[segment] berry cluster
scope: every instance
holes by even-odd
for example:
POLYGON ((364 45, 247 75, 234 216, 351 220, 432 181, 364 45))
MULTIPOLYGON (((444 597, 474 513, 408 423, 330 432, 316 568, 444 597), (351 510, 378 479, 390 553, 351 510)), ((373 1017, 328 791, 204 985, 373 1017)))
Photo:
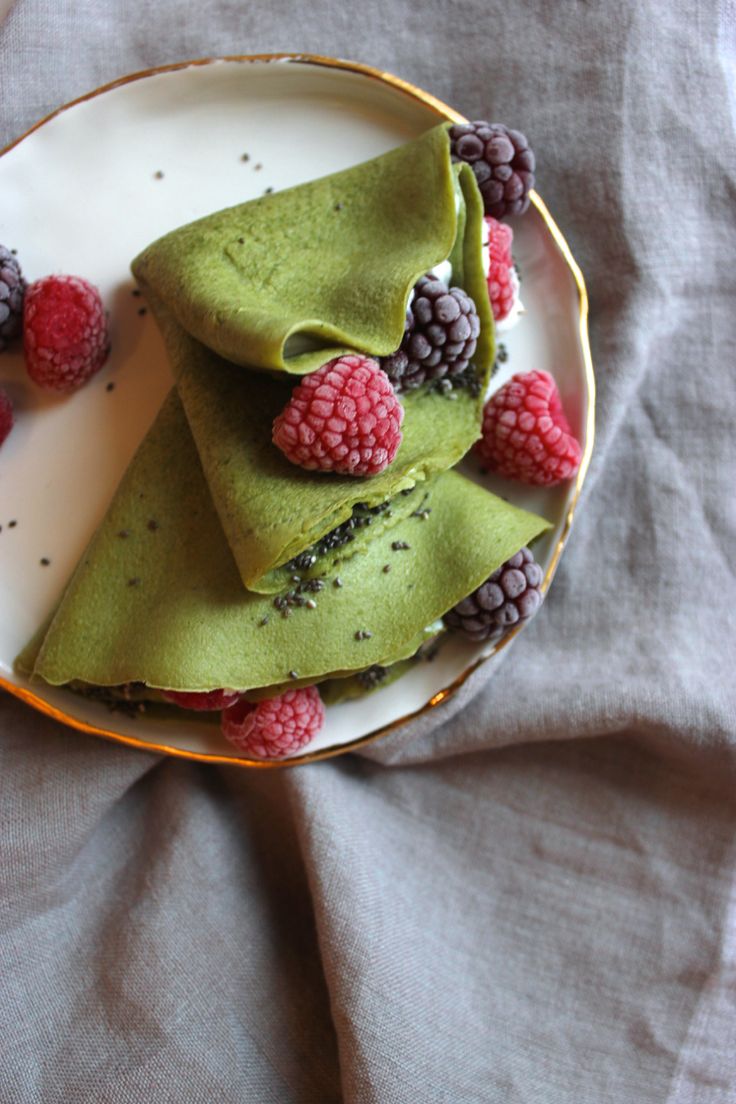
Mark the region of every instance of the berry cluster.
POLYGON ((451 152, 454 160, 467 162, 471 165, 483 197, 486 214, 498 219, 524 213, 529 205, 529 194, 534 185, 535 157, 524 135, 501 124, 475 121, 470 123, 455 124, 450 128, 451 152))
POLYGON ((487 580, 445 615, 444 620, 449 629, 460 631, 473 641, 479 642, 500 636, 508 629, 520 621, 527 620, 535 614, 542 602, 541 584, 543 580, 543 571, 527 547, 522 549, 491 574, 487 580))
POLYGON ((435 275, 427 274, 417 282, 407 313, 406 330, 400 347, 395 353, 381 359, 381 366, 397 391, 406 391, 420 386, 426 382, 462 375, 466 370, 475 351, 480 330, 480 323, 474 302, 461 287, 449 287, 435 275))
POLYGON ((318 470, 349 475, 368 476, 380 473, 393 461, 402 439, 401 428, 404 412, 386 376, 374 359, 358 354, 348 354, 331 361, 303 379, 293 392, 290 401, 273 423, 273 442, 291 462, 308 470, 318 470))
POLYGON ((517 374, 491 397, 484 409, 481 441, 476 446, 478 456, 487 467, 504 477, 529 484, 552 486, 570 478, 577 472, 582 456, 582 451, 568 424, 555 380, 547 372, 535 370, 517 374))

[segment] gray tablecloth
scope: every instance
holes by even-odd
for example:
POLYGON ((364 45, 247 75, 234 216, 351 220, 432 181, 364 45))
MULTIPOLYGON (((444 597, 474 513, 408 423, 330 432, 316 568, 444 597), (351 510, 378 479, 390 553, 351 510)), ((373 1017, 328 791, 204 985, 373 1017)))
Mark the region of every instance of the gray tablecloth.
POLYGON ((1 694, 0 1100, 5 1104, 159 1101, 513 1104, 725 1104, 736 1100, 736 777, 733 417, 736 410, 735 283, 734 8, 724 1, 626 0, 622 3, 473 0, 350 4, 282 1, 15 0, 0 27, 0 140, 9 141, 58 104, 129 71, 196 56, 292 50, 358 58, 426 87, 470 116, 505 120, 525 131, 539 153, 539 188, 563 227, 588 280, 599 391, 597 448, 574 532, 545 609, 523 635, 497 676, 424 724, 373 745, 366 754, 276 774, 209 768, 126 750, 63 729, 1 694))

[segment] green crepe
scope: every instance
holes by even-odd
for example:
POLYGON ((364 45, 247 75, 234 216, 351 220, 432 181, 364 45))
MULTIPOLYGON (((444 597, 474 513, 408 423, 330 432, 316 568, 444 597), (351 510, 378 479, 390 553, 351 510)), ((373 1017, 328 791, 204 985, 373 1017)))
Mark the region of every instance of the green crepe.
MULTIPOLYGON (((314 593, 316 608, 297 608, 283 618, 270 598, 245 591, 217 517, 178 395, 173 390, 125 475, 108 512, 77 569, 39 649, 33 674, 56 686, 78 680, 100 686, 142 681, 152 687, 197 691, 223 687, 243 689, 281 684, 294 672, 300 681, 396 661, 411 653, 423 629, 473 589, 493 569, 548 526, 546 522, 504 502, 452 471, 441 475, 428 486, 430 514, 425 519, 409 517, 341 569, 341 588, 328 577, 324 590, 314 593), (393 550, 393 541, 405 541, 411 548, 393 550)), ((18 666, 29 665, 34 647, 30 644, 18 666)))
POLYGON ((175 230, 152 244, 133 261, 132 269, 143 290, 162 302, 189 334, 228 361, 245 366, 304 374, 349 349, 387 356, 401 345, 409 290, 420 276, 452 254, 454 276, 475 300, 483 323, 477 358, 481 374, 491 365, 493 350, 493 329, 481 263, 482 203, 471 167, 451 164, 448 127, 442 123, 408 144, 347 170, 216 213, 175 230))
POLYGON ((456 464, 480 434, 482 399, 493 358, 493 326, 481 256, 482 201, 469 166, 451 164, 447 128, 442 124, 402 147, 352 169, 212 215, 173 232, 147 248, 131 266, 157 316, 216 509, 246 588, 274 594, 288 583, 290 561, 351 517, 358 502, 372 507, 395 500, 379 521, 359 530, 341 555, 363 552, 379 528, 385 530, 412 510, 398 493, 456 464), (271 423, 289 400, 293 380, 283 372, 310 371, 349 346, 377 355, 395 350, 402 338, 408 292, 420 274, 450 255, 454 282, 463 285, 477 305, 482 327, 474 360, 481 394, 458 388, 448 396, 422 391, 404 395, 403 443, 393 463, 380 475, 366 479, 309 472, 292 465, 271 443, 271 423), (320 337, 321 350, 289 357, 287 343, 297 333, 320 337), (281 369, 276 375, 242 370, 242 366, 281 369))
POLYGON ((246 588, 272 594, 287 586, 292 570, 279 568, 351 516, 358 502, 373 507, 393 498, 389 516, 354 533, 356 539, 341 549, 342 556, 365 550, 379 526, 384 529, 421 506, 421 487, 411 496, 399 493, 457 463, 478 436, 482 399, 463 390, 452 392, 453 398, 436 393, 409 392, 404 398, 405 414, 402 443, 394 462, 377 477, 359 478, 308 471, 292 464, 271 442, 271 423, 289 399, 290 383, 253 372, 247 372, 224 361, 189 336, 158 306, 154 306, 178 380, 178 388, 220 520, 246 588))

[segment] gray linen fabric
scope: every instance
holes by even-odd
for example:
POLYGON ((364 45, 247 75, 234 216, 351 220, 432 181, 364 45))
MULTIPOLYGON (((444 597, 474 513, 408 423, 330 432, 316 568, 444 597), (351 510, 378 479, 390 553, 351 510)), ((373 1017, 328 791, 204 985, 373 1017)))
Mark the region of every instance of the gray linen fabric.
POLYGON ((352 757, 276 774, 201 767, 122 749, 67 731, 1 695, 0 1101, 9 1104, 134 1101, 391 1104, 589 1104, 732 1104, 736 1099, 736 749, 733 418, 736 413, 734 10, 724 3, 653 0, 615 4, 534 0, 364 4, 202 1, 16 0, 0 28, 0 142, 10 140, 59 103, 126 72, 193 56, 291 50, 358 58, 424 86, 471 116, 504 119, 525 130, 539 153, 539 187, 566 233, 588 280, 599 393, 597 448, 575 530, 546 605, 489 683, 481 675, 443 712, 352 757))

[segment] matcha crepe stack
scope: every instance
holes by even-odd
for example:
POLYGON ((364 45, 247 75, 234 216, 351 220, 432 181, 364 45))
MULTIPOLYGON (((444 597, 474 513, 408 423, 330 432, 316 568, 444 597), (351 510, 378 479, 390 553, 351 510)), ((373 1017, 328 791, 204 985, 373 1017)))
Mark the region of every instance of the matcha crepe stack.
POLYGON ((177 383, 140 447, 44 634, 26 648, 18 665, 51 684, 101 688, 135 687, 140 695, 209 695, 226 689, 257 700, 414 656, 431 626, 548 525, 544 520, 519 510, 451 470, 480 435, 482 403, 494 356, 493 325, 481 256, 482 200, 471 168, 452 162, 447 129, 443 124, 405 146, 346 171, 211 215, 157 240, 133 262, 133 271, 162 332, 177 383), (470 368, 442 390, 431 383, 400 394, 401 439, 394 456, 374 475, 300 468, 273 441, 273 427, 303 380, 343 357, 373 358, 376 368, 403 344, 410 293, 422 276, 449 260, 453 280, 475 303, 480 326, 470 368))

